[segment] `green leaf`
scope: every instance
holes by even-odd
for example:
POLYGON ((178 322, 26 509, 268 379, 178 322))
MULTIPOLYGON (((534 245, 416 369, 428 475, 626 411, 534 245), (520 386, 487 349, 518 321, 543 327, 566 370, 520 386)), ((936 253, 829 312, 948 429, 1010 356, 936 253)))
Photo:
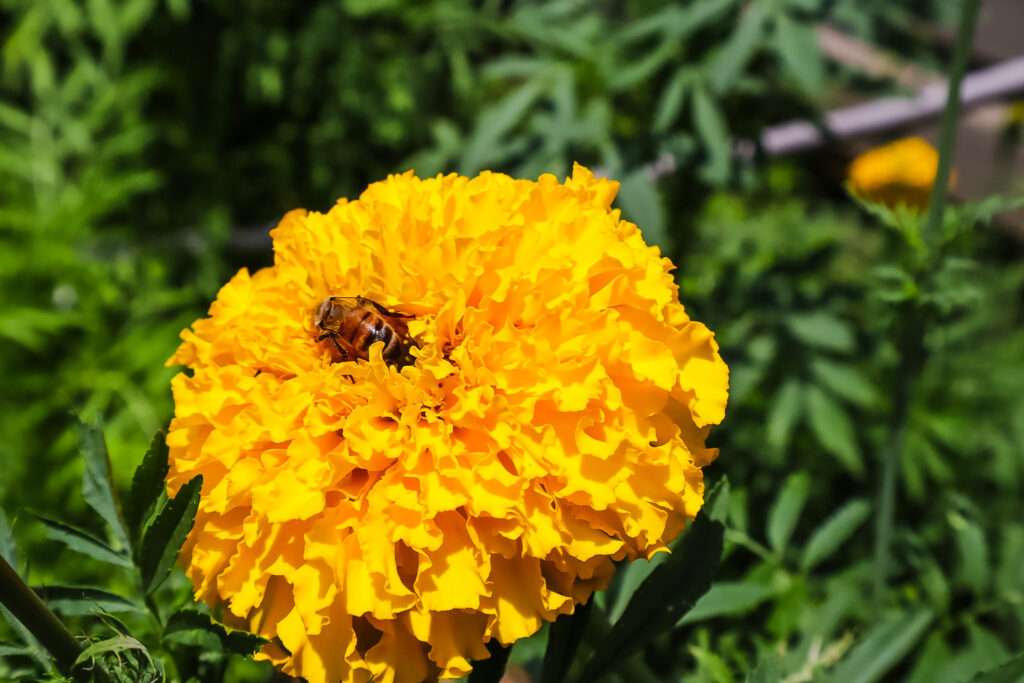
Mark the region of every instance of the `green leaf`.
POLYGON ((933 632, 926 640, 923 648, 919 648, 919 653, 907 679, 905 683, 930 683, 934 681, 941 680, 941 676, 947 669, 950 657, 950 651, 942 634, 933 632))
POLYGON ((557 683, 564 680, 570 669, 581 641, 588 622, 593 603, 592 599, 584 605, 577 605, 573 614, 560 616, 551 626, 547 647, 544 658, 541 679, 541 683, 557 683))
POLYGON ((713 585, 709 592, 704 595, 687 614, 680 619, 677 625, 683 625, 722 616, 734 616, 748 613, 768 599, 777 592, 770 586, 749 581, 720 582, 713 585))
POLYGON ((849 325, 844 321, 830 313, 822 311, 799 313, 790 314, 785 320, 788 330, 800 341, 808 346, 841 353, 851 353, 855 348, 855 337, 849 325))
POLYGON ((150 445, 141 462, 134 472, 130 491, 125 503, 125 517, 133 539, 137 539, 149 514, 158 503, 165 492, 165 479, 169 469, 168 450, 163 432, 158 432, 153 438, 150 445))
POLYGON ((768 445, 777 453, 785 450, 789 443, 793 430, 803 411, 803 404, 804 388, 800 381, 795 379, 788 379, 776 395, 767 418, 766 434, 768 445))
POLYGON ((818 355, 811 362, 812 372, 822 385, 838 396, 858 406, 867 408, 878 405, 880 398, 876 387, 867 380, 862 373, 851 366, 834 362, 818 355))
POLYGON ((879 680, 906 657, 926 631, 933 618, 932 612, 927 609, 917 609, 884 616, 880 622, 872 628, 837 666, 834 675, 830 680, 834 683, 873 683, 879 680))
POLYGON ((133 567, 131 559, 116 551, 101 540, 82 530, 67 524, 48 518, 37 513, 32 513, 45 526, 48 537, 63 544, 73 551, 86 555, 101 562, 127 567, 133 567))
POLYGON ((766 659, 759 662, 756 667, 748 675, 746 679, 746 683, 777 683, 784 678, 784 672, 781 661, 778 655, 773 655, 769 654, 766 659))
POLYGON ((844 542, 848 540, 867 519, 871 513, 871 504, 864 500, 854 500, 845 505, 832 515, 812 534, 804 551, 801 566, 804 571, 808 571, 830 557, 844 542))
POLYGON ((113 613, 134 612, 143 612, 143 608, 130 600, 104 590, 90 587, 56 586, 41 586, 32 588, 47 604, 54 611, 67 616, 93 615, 105 612, 113 613))
POLYGON ((810 489, 810 479, 806 472, 799 472, 788 477, 778 497, 769 512, 767 527, 767 537, 771 548, 780 554, 784 552, 806 502, 810 489))
POLYGON ((843 466, 851 473, 858 476, 864 475, 864 468, 861 453, 855 434, 853 424, 846 412, 838 403, 816 386, 811 386, 806 393, 806 406, 809 425, 823 448, 836 457, 843 466))
POLYGON ((644 169, 638 169, 625 177, 621 184, 618 198, 623 210, 623 217, 638 225, 647 242, 658 245, 666 253, 671 247, 671 241, 668 234, 666 217, 662 198, 657 187, 644 169))
POLYGON ((164 629, 164 637, 191 631, 202 631, 216 636, 220 641, 224 649, 235 653, 248 656, 259 650, 268 641, 260 636, 246 631, 231 628, 215 620, 210 616, 192 607, 187 607, 171 615, 164 629))
POLYGON ((959 567, 958 578, 962 584, 968 586, 978 595, 983 595, 988 585, 991 573, 988 546, 984 533, 978 525, 956 512, 951 512, 948 516, 949 522, 955 532, 959 561, 959 567))
POLYGON ((662 552, 655 555, 649 560, 640 558, 628 563, 625 567, 619 570, 619 589, 611 606, 608 613, 609 618, 612 623, 616 622, 625 610, 638 587, 642 584, 656 567, 668 559, 669 553, 662 552))
POLYGON ((91 660, 103 654, 118 653, 133 650, 139 651, 145 654, 148 660, 149 656, 148 651, 144 645, 136 639, 126 635, 119 635, 108 639, 96 642, 84 649, 75 662, 74 667, 83 666, 91 660))
POLYGON ((166 503, 143 533, 143 540, 140 555, 140 568, 145 589, 147 594, 156 590, 169 573, 186 538, 193 524, 199 502, 202 485, 202 475, 197 475, 180 489, 175 497, 166 503))
POLYGON ((524 83, 494 104, 485 108, 477 118, 477 124, 472 134, 466 143, 459 164, 459 168, 465 175, 472 175, 497 160, 495 150, 501 149, 501 141, 524 117, 543 92, 543 84, 538 77, 524 83))
POLYGON ((1024 651, 1006 663, 994 669, 978 674, 970 680, 970 683, 1020 683, 1024 678, 1024 651))
POLYGON ((119 510, 113 487, 110 462, 104 437, 100 428, 86 423, 80 420, 78 426, 81 446, 85 461, 85 471, 83 481, 83 494, 86 501, 107 523, 118 541, 126 548, 131 548, 119 510))
POLYGON ((723 543, 724 527, 721 523, 710 520, 702 511, 691 525, 666 561, 657 567, 637 590, 625 611, 604 640, 596 644, 594 654, 584 667, 577 681, 593 681, 627 658, 632 652, 676 623, 709 589, 720 562, 723 543))
POLYGON ((731 138, 725 119, 716 103, 705 88, 697 87, 693 94, 693 113, 695 128, 708 154, 708 158, 702 170, 704 177, 711 183, 724 183, 728 178, 731 166, 731 138))
POLYGON ((684 103, 687 87, 692 83, 693 73, 685 67, 677 71, 659 98, 652 125, 655 133, 663 134, 669 130, 676 121, 684 103))
POLYGON ((746 3, 746 8, 739 21, 736 29, 720 51, 715 54, 708 65, 707 76, 715 91, 721 93, 729 89, 743 72, 761 44, 764 34, 764 24, 767 15, 762 2, 746 3))
POLYGON ((13 531, 3 510, 0 508, 0 556, 13 568, 17 568, 17 557, 15 540, 13 535, 13 531))
POLYGON ((796 22, 781 13, 777 17, 773 45, 779 56, 785 72, 790 75, 805 94, 812 98, 819 98, 824 88, 825 75, 824 64, 818 45, 815 31, 810 25, 796 22))

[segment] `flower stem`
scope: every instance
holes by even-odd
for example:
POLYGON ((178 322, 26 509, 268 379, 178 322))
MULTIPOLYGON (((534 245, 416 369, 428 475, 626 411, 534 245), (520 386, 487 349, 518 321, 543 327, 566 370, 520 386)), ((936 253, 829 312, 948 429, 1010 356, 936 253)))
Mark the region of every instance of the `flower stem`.
POLYGON ((942 120, 939 144, 939 159, 938 168, 929 203, 929 210, 925 227, 925 238, 933 244, 938 240, 947 196, 960 107, 960 88, 966 68, 971 48, 981 0, 963 0, 958 34, 953 57, 952 70, 948 87, 947 100, 942 120))
POLYGON ((53 657, 61 674, 70 675, 74 664, 81 652, 81 647, 64 625, 35 592, 30 589, 5 559, 0 556, 0 601, 29 631, 53 657))
MULTIPOLYGON (((892 428, 889 451, 884 463, 879 494, 874 567, 874 590, 876 603, 881 604, 887 591, 900 463, 903 451, 913 390, 925 360, 924 338, 925 322, 923 315, 916 307, 911 306, 897 313, 897 347, 900 353, 901 368, 898 374, 892 417, 892 428)), ((929 209, 923 235, 926 245, 933 248, 931 258, 935 256, 934 247, 939 241, 947 195, 958 121, 960 98, 960 88, 969 56, 981 0, 962 0, 961 16, 940 135, 938 168, 929 203, 929 209)))
POLYGON ((901 368, 897 375, 891 422, 892 427, 889 448, 883 466, 876 526, 874 572, 874 597, 879 606, 883 603, 888 585, 892 533, 895 521, 897 485, 914 388, 924 362, 923 325, 918 318, 918 313, 911 304, 897 315, 898 336, 897 343, 901 360, 901 368))

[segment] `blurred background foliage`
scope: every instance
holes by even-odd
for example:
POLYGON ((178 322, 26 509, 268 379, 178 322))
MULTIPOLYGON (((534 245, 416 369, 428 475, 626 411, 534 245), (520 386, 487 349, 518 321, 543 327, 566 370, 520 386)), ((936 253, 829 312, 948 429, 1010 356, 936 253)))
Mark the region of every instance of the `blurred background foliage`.
MULTIPOLYGON (((842 188, 847 153, 838 148, 786 162, 736 156, 735 146, 770 124, 801 116, 814 119, 827 106, 899 90, 823 57, 813 30, 824 21, 920 65, 942 70, 949 53, 921 26, 948 27, 958 3, 908 0, 719 0, 683 1, 329 0, 301 3, 165 0, 2 0, 2 67, 0 71, 0 494, 36 583, 100 581, 113 588, 131 583, 89 563, 72 564, 25 510, 52 510, 100 534, 77 491, 81 469, 70 411, 104 422, 117 481, 125 483, 150 438, 171 416, 166 360, 181 328, 197 317, 234 269, 270 263, 268 228, 291 207, 323 208, 389 173, 498 170, 525 176, 566 173, 575 159, 623 181, 618 204, 678 264, 682 300, 717 333, 733 372, 730 416, 713 437, 723 456, 707 475, 732 481, 722 506, 729 532, 723 571, 711 593, 669 633, 659 634, 621 680, 744 681, 962 681, 1024 649, 1024 324, 1021 244, 983 221, 949 243, 933 272, 914 271, 905 220, 857 205, 842 188), (890 589, 881 603, 870 601, 878 480, 902 390, 908 390, 890 589), (893 335, 908 301, 928 313, 913 387, 905 387, 907 358, 893 335)), ((612 618, 652 563, 639 562, 623 573, 599 606, 612 618)), ((240 662, 210 665, 195 671, 203 681, 263 680, 270 674, 240 662)), ((512 660, 536 672, 539 646, 525 642, 512 660)), ((959 225, 973 224, 983 208, 953 214, 959 225)))

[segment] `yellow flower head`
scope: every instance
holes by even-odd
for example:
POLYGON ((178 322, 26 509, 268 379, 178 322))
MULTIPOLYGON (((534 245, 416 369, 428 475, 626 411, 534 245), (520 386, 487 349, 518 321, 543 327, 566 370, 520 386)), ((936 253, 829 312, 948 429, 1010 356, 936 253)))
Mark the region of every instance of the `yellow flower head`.
POLYGON ((919 137, 907 137, 872 149, 855 158, 848 171, 848 180, 852 190, 857 194, 871 200, 893 206, 902 204, 919 209, 926 206, 936 177, 938 165, 938 152, 929 142, 919 137))
POLYGON ((371 185, 356 202, 342 199, 326 213, 292 211, 273 231, 275 265, 252 274, 243 269, 220 291, 207 316, 182 333, 183 343, 169 363, 190 367, 172 381, 176 411, 169 435, 172 492, 198 473, 205 477, 198 516, 182 556, 198 599, 225 606, 225 614, 270 640, 259 655, 311 683, 372 680, 408 682, 464 676, 492 638, 507 645, 536 631, 607 585, 616 560, 649 556, 664 549, 702 505, 702 468, 717 454, 704 446, 709 427, 723 420, 729 375, 711 331, 683 311, 668 261, 610 206, 618 186, 577 165, 563 185, 547 174, 532 182, 492 173, 419 179, 410 172, 371 185), (317 340, 316 311, 327 296, 364 297, 407 318, 410 362, 387 364, 381 340, 369 347, 368 359, 337 360, 327 342, 317 340))

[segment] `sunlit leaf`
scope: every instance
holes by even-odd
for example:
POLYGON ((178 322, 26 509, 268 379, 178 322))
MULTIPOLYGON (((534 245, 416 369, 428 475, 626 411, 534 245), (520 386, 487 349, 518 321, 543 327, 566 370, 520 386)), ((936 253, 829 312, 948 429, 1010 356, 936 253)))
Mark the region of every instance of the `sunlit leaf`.
POLYGON ((811 536, 804 550, 801 565, 805 572, 810 570, 829 558, 858 530, 871 514, 871 504, 863 500, 854 500, 846 504, 830 516, 811 536))
POLYGON ((843 408, 834 400, 817 387, 813 386, 806 391, 806 406, 808 423, 823 448, 836 457, 841 464, 852 474, 859 476, 865 472, 860 448, 858 444, 852 420, 843 408))
POLYGON ((851 327, 844 321, 827 311, 815 311, 804 313, 793 313, 786 317, 785 321, 790 332, 800 341, 810 346, 830 351, 845 353, 853 352, 855 345, 855 340, 851 327))
POLYGON ((698 601, 690 611, 679 620, 678 624, 682 625, 719 617, 740 615, 750 612, 770 598, 776 592, 773 587, 755 582, 742 581, 738 582, 718 582, 698 601))
POLYGON ((810 476, 805 472, 800 472, 790 476, 784 484, 780 493, 768 514, 767 537, 771 548, 780 554, 785 550, 805 504, 810 491, 810 476))
POLYGON ((834 683, 873 683, 880 680, 909 654, 933 620, 933 614, 927 608, 885 615, 865 634, 837 667, 834 674, 830 680, 834 683))

